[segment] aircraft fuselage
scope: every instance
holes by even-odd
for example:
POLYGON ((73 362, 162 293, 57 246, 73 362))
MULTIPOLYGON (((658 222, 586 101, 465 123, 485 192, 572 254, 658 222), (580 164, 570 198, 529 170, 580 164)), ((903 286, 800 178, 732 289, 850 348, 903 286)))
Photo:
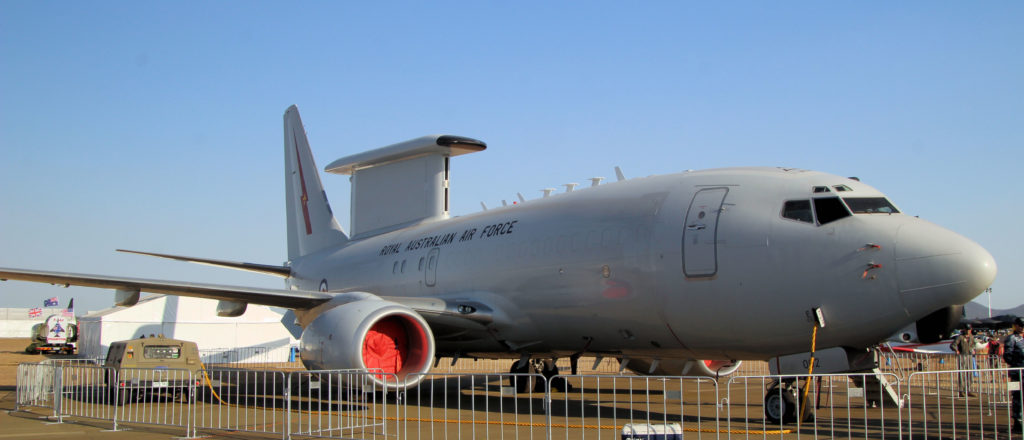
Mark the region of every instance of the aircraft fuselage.
POLYGON ((736 168, 639 178, 592 187, 454 218, 426 222, 348 242, 292 261, 291 287, 304 290, 357 291, 387 297, 428 297, 486 305, 495 311, 488 326, 480 331, 434 329, 438 354, 506 356, 516 352, 568 354, 582 352, 693 359, 759 359, 810 350, 812 308, 821 308, 828 325, 818 333, 818 347, 868 347, 937 309, 967 302, 987 287, 996 270, 990 255, 969 239, 903 213, 853 213, 844 203, 845 215, 833 220, 837 208, 817 199, 884 198, 883 194, 859 181, 817 172, 772 168, 736 168), (809 212, 800 214, 801 201, 807 201, 809 212))

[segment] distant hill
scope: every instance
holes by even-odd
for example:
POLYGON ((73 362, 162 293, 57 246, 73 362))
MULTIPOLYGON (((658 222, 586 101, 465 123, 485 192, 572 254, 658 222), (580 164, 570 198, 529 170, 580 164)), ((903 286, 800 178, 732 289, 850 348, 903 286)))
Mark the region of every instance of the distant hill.
MULTIPOLYGON (((982 318, 988 318, 988 309, 987 305, 972 301, 965 305, 965 317, 969 319, 982 318)), ((1008 314, 1018 316, 1024 316, 1024 304, 1011 309, 992 309, 992 316, 996 316, 1008 314)))

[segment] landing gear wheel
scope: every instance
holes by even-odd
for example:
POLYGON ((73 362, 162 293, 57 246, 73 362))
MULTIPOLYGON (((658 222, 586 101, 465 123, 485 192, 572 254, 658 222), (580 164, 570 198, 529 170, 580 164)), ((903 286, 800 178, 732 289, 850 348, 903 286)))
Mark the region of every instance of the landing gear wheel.
MULTIPOLYGON (((788 423, 796 422, 799 417, 800 406, 798 404, 799 400, 797 396, 799 389, 796 382, 788 382, 781 385, 777 384, 770 385, 764 399, 764 405, 765 417, 768 422, 773 424, 788 423)), ((807 421, 813 419, 813 413, 809 407, 805 412, 803 421, 807 421)))
POLYGON ((568 383, 565 377, 555 377, 559 375, 559 370, 554 359, 544 360, 540 369, 542 375, 548 382, 553 390, 561 392, 567 392, 572 391, 572 385, 568 383))
POLYGON ((510 376, 509 381, 511 386, 515 389, 517 393, 523 393, 532 392, 540 383, 535 375, 537 372, 532 361, 525 362, 525 366, 519 368, 520 361, 515 361, 510 368, 510 374, 522 376, 510 376))
POLYGON ((765 398, 764 405, 765 417, 768 422, 772 424, 789 423, 796 420, 796 406, 794 401, 787 393, 776 388, 768 392, 765 398))

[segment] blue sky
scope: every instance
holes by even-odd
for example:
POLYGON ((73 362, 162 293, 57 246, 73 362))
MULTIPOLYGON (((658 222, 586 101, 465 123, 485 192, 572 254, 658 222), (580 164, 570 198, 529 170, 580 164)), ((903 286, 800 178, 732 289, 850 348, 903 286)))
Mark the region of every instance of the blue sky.
MULTIPOLYGON (((631 177, 722 166, 792 166, 857 177, 887 193, 907 214, 918 215, 976 240, 994 255, 1000 268, 992 300, 996 308, 1023 304, 1021 209, 1015 183, 1024 155, 1024 4, 1017 2, 645 2, 321 2, 10 2, 0 4, 0 266, 274 287, 282 286, 280 279, 117 253, 122 248, 279 264, 285 257, 281 116, 288 105, 299 105, 319 167, 349 154, 431 133, 461 134, 487 141, 488 151, 453 160, 453 214, 465 214, 522 194, 536 198, 539 189, 599 176, 612 178, 617 164, 631 177)), ((78 310, 98 310, 112 303, 109 292, 11 282, 0 284, 0 307, 34 307, 50 296, 75 297, 78 310)), ((343 176, 322 176, 340 221, 347 227, 348 183, 343 176)))

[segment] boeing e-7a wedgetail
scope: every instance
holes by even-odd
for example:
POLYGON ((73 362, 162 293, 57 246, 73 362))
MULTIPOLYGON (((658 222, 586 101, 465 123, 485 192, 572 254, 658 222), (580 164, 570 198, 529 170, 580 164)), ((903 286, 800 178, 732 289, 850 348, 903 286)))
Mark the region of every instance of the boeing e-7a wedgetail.
POLYGON ((868 348, 915 321, 922 341, 936 340, 959 320, 961 306, 991 285, 997 266, 989 253, 970 239, 900 211, 883 193, 853 178, 791 168, 734 168, 697 171, 616 181, 457 217, 448 213, 449 162, 452 157, 485 150, 484 142, 459 136, 428 136, 345 157, 327 165, 326 172, 351 176, 351 232, 342 232, 330 208, 296 107, 284 113, 288 262, 278 266, 156 255, 282 276, 287 288, 276 290, 0 268, 0 278, 116 289, 116 304, 134 305, 141 291, 217 299, 219 314, 237 317, 249 303, 292 308, 301 327, 301 357, 307 368, 377 370, 392 374, 371 376, 384 386, 415 386, 436 357, 516 358, 512 372, 530 371, 531 360, 590 355, 620 358, 631 369, 645 374, 712 375, 734 372, 739 359, 780 359, 809 351, 812 324, 824 325, 817 334, 818 355, 851 370, 868 348))

